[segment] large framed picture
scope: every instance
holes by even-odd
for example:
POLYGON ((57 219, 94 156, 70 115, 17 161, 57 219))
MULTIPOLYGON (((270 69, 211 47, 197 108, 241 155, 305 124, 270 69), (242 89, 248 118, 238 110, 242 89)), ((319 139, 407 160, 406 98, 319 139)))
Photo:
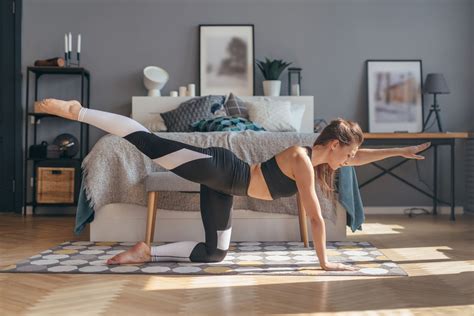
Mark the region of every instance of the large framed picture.
POLYGON ((246 96, 250 96, 254 95, 254 25, 199 25, 199 48, 200 56, 199 71, 200 75, 199 80, 199 90, 201 96, 210 94, 225 95, 231 92, 237 95, 246 96))
POLYGON ((422 64, 421 60, 367 60, 368 114, 369 112, 369 132, 421 132, 423 129, 423 105, 422 82, 422 64))

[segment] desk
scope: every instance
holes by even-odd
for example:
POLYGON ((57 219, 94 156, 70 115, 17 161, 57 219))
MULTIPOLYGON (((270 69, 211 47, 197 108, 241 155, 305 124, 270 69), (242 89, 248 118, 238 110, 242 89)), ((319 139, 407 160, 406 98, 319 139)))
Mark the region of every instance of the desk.
POLYGON ((370 163, 383 171, 382 172, 362 183, 358 186, 361 188, 386 174, 390 175, 423 194, 433 199, 433 215, 437 215, 437 209, 438 203, 443 203, 451 206, 451 214, 450 218, 453 222, 455 218, 454 210, 455 206, 455 139, 466 139, 473 135, 467 132, 458 132, 450 133, 364 133, 364 141, 363 146, 383 145, 394 146, 415 145, 430 141, 432 146, 425 150, 434 149, 433 178, 433 194, 429 193, 397 175, 391 171, 399 167, 411 159, 406 158, 400 162, 387 169, 376 162, 370 163), (438 198, 437 182, 438 172, 437 168, 438 152, 438 146, 443 146, 446 145, 450 147, 450 174, 451 202, 447 202, 443 201, 438 198))

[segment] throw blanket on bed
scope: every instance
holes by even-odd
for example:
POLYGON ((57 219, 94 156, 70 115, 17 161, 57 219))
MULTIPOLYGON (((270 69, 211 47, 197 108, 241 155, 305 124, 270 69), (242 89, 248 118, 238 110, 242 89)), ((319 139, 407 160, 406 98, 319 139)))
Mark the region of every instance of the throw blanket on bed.
MULTIPOLYGON (((99 140, 83 161, 83 190, 77 212, 75 233, 79 233, 86 223, 93 220, 93 210, 97 210, 107 204, 114 203, 128 203, 146 206, 147 200, 143 181, 150 172, 167 171, 154 163, 127 141, 117 136, 111 135, 106 135, 99 140)), ((161 137, 171 139, 201 147, 210 147, 214 146, 228 148, 241 159, 249 163, 256 163, 265 161, 290 146, 295 145, 311 146, 319 134, 310 133, 242 131, 244 132, 180 133, 155 133, 161 137)), ((246 209, 263 212, 281 213, 297 215, 297 206, 295 196, 269 201, 237 196, 234 200, 234 209, 246 209)), ((161 192, 157 207, 162 209, 188 211, 199 211, 199 193, 161 192)), ((336 218, 336 200, 332 201, 324 197, 320 190, 319 185, 315 185, 323 213, 323 217, 335 222, 336 218)), ((352 194, 345 199, 357 198, 361 199, 359 195, 352 194)), ((357 205, 363 205, 358 200, 357 205)), ((356 212, 363 212, 361 208, 356 212)))

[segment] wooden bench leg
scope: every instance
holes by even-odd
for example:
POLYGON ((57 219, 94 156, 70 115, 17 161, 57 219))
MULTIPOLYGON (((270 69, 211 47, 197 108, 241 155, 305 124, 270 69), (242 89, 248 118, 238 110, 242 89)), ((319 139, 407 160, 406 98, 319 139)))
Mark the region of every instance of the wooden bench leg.
POLYGON ((301 198, 299 194, 297 194, 297 202, 299 219, 300 233, 301 239, 304 243, 304 247, 309 247, 308 240, 307 224, 306 217, 306 212, 302 203, 301 198))
POLYGON ((145 242, 149 247, 153 241, 155 227, 156 217, 157 208, 158 194, 157 192, 148 192, 148 197, 147 207, 148 209, 147 216, 146 233, 145 242))

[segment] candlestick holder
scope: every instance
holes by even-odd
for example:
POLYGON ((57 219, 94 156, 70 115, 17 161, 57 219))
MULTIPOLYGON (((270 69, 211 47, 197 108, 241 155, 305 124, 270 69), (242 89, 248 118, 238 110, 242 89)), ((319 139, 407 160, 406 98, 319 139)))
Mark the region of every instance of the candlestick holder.
POLYGON ((66 67, 80 67, 80 52, 76 53, 76 58, 77 62, 72 62, 71 56, 71 52, 67 52, 69 53, 65 53, 66 61, 66 67))

